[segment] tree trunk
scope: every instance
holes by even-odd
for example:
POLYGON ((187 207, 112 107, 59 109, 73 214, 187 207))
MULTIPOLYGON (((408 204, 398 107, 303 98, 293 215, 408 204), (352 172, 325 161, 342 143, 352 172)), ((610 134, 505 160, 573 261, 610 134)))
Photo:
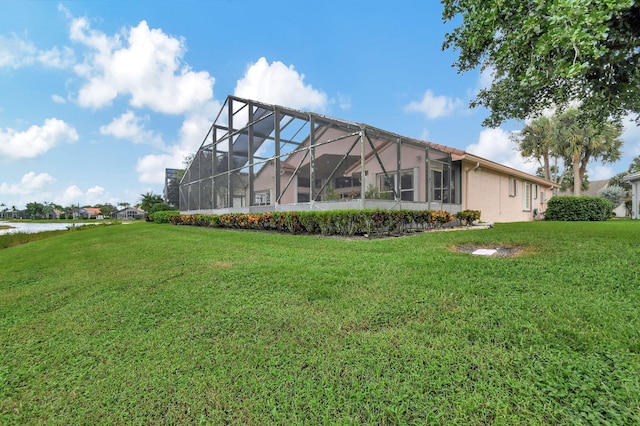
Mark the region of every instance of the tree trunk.
POLYGON ((543 154, 543 159, 544 165, 543 163, 544 171, 544 175, 545 179, 550 180, 551 180, 550 166, 549 161, 549 153, 547 149, 543 154))
POLYGON ((580 167, 580 159, 579 155, 573 155, 573 164, 572 164, 574 175, 574 192, 573 190, 575 196, 581 196, 582 179, 582 175, 580 167))

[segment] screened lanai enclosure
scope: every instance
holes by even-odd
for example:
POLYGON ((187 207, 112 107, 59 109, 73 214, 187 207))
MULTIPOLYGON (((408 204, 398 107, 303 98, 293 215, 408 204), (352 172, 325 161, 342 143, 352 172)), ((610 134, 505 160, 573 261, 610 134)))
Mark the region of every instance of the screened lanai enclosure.
POLYGON ((322 115, 229 96, 180 182, 180 210, 185 213, 252 212, 365 208, 446 210, 454 213, 460 210, 461 166, 459 161, 452 161, 451 152, 429 143, 405 137, 366 125, 346 121, 322 115))

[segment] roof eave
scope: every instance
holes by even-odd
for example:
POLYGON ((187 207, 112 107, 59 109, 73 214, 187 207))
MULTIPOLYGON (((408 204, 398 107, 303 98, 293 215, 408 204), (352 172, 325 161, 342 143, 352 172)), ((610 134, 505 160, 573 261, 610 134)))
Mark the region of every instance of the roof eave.
POLYGON ((498 163, 465 152, 461 155, 457 154, 453 156, 457 158, 455 159, 464 160, 478 164, 487 168, 518 177, 533 182, 553 188, 559 189, 560 185, 554 182, 548 180, 498 163))

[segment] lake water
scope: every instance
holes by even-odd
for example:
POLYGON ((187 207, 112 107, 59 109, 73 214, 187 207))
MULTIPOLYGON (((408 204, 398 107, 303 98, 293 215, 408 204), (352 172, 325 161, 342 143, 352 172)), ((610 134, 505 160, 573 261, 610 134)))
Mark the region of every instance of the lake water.
POLYGON ((0 235, 14 233, 18 232, 23 233, 34 233, 55 230, 64 230, 71 226, 80 226, 93 224, 95 223, 63 223, 59 222, 51 223, 42 223, 20 222, 12 222, 0 221, 0 226, 9 226, 12 228, 4 229, 0 229, 0 235))

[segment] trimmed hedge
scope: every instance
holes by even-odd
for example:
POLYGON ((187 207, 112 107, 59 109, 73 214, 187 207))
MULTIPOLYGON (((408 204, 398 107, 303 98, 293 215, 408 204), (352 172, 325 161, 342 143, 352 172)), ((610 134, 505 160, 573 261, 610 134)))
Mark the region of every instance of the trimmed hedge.
POLYGON ((160 211, 149 214, 149 220, 156 223, 170 223, 170 216, 173 215, 179 215, 179 211, 160 211))
POLYGON ((574 196, 557 196, 549 199, 545 215, 545 220, 564 221, 606 221, 612 217, 614 206, 612 202, 602 197, 574 196))
POLYGON ((193 215, 181 215, 174 212, 166 212, 166 222, 164 214, 159 217, 160 223, 170 223, 177 225, 184 225, 241 229, 268 230, 296 234, 300 233, 349 236, 358 235, 397 234, 439 228, 453 221, 454 217, 451 213, 444 211, 420 210, 333 210, 325 211, 281 212, 257 213, 235 213, 216 215, 197 214, 193 215))
POLYGON ((461 223, 468 226, 472 225, 474 221, 480 220, 481 212, 478 210, 468 210, 470 209, 459 212, 454 215, 461 223))

